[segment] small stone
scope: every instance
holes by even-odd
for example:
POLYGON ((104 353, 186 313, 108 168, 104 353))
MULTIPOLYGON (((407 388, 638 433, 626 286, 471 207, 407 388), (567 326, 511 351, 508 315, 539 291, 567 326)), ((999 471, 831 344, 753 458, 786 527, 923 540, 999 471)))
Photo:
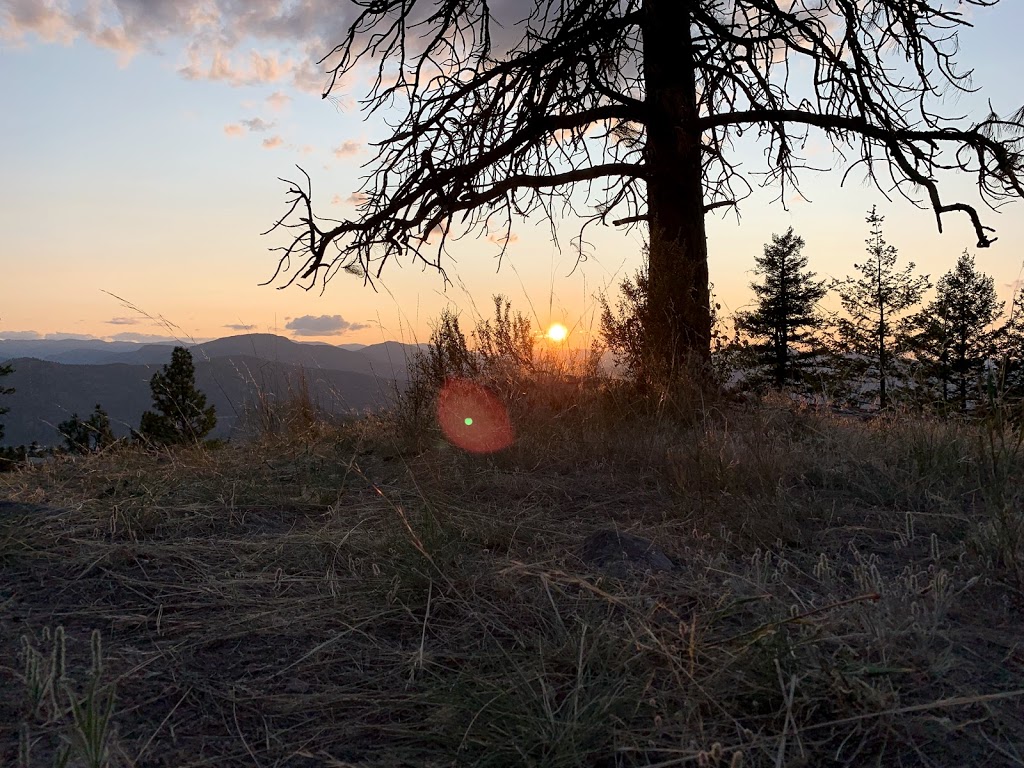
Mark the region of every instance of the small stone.
POLYGON ((615 530, 600 530, 589 535, 582 544, 581 557, 583 561, 604 571, 613 578, 625 578, 635 572, 651 571, 655 572, 672 570, 675 566, 672 560, 652 542, 641 537, 615 530))

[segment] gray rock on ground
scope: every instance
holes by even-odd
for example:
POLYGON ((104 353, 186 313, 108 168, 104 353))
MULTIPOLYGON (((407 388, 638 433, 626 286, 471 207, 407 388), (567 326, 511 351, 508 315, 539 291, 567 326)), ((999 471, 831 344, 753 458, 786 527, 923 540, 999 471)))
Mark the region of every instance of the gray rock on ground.
POLYGON ((589 535, 584 541, 581 548, 581 560, 603 571, 614 578, 624 579, 630 576, 647 571, 654 572, 672 570, 675 566, 672 560, 652 542, 641 537, 615 530, 599 530, 589 535))

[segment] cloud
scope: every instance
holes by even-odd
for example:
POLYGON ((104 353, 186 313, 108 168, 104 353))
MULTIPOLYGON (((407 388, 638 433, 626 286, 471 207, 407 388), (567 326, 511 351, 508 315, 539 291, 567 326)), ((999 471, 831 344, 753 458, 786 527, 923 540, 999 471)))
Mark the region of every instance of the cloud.
POLYGON ((276 149, 284 144, 284 140, 280 136, 276 135, 266 139, 262 143, 263 148, 268 149, 276 149))
POLYGON ((70 332, 55 332, 53 333, 47 333, 44 338, 47 340, 98 340, 97 336, 90 334, 85 334, 70 332))
POLYGON ((502 235, 495 233, 488 236, 488 241, 494 244, 503 245, 508 244, 512 244, 518 242, 519 238, 517 234, 513 233, 507 236, 503 234, 502 235))
MULTIPOLYGON (((324 65, 316 63, 344 37, 351 15, 338 10, 335 0, 304 0, 300 3, 277 0, 173 0, 90 0, 81 3, 64 0, 0 0, 0 39, 16 44, 35 38, 48 43, 71 44, 80 39, 118 53, 123 65, 142 49, 160 54, 165 43, 185 42, 185 56, 178 72, 187 79, 223 81, 235 86, 265 83, 286 83, 301 91, 320 94, 328 81, 324 65), (240 50, 243 43, 254 50, 240 50)), ((272 102, 281 107, 286 103, 279 95, 272 102)))
POLYGON ((46 42, 69 45, 81 36, 94 45, 119 53, 119 64, 126 65, 140 48, 141 40, 132 39, 124 26, 111 26, 106 22, 105 15, 95 2, 74 10, 60 4, 35 0, 0 0, 0 39, 15 43, 23 43, 26 37, 33 35, 46 42))
POLYGON ((107 337, 111 340, 116 341, 125 341, 151 343, 170 342, 176 342, 180 341, 176 337, 157 334, 153 334, 134 332, 120 332, 107 337))
POLYGON ((370 327, 366 324, 354 323, 344 320, 341 315, 325 315, 317 316, 308 315, 294 318, 287 322, 285 327, 297 336, 328 336, 341 335, 351 331, 361 330, 370 327))
POLYGON ((15 41, 32 34, 47 42, 58 42, 69 45, 77 35, 70 23, 68 16, 63 10, 41 3, 23 0, 22 2, 8 2, 4 4, 2 17, 4 22, 0 27, 0 32, 6 40, 15 41))
MULTIPOLYGON (((266 121, 258 117, 250 119, 242 119, 235 123, 225 125, 223 129, 225 134, 230 137, 238 137, 242 136, 247 132, 266 132, 275 126, 275 123, 271 121, 266 121)), ((264 146, 268 148, 273 148, 282 143, 279 139, 277 142, 269 145, 265 141, 264 146)))
POLYGON ((119 325, 133 325, 139 323, 141 319, 134 317, 115 317, 105 322, 108 324, 119 325))
POLYGON ((359 153, 361 149, 361 145, 359 142, 348 140, 332 150, 335 157, 340 159, 341 158, 353 156, 359 153))
POLYGON ((250 331, 256 328, 256 325, 248 324, 243 324, 240 323, 236 324, 225 324, 224 327, 231 330, 242 331, 250 331))
MULTIPOLYGON (((185 47, 177 70, 187 79, 225 82, 232 85, 278 84, 282 87, 267 100, 276 110, 284 107, 289 99, 283 91, 290 88, 319 96, 331 80, 326 71, 338 62, 336 54, 319 63, 345 37, 359 4, 325 0, 77 0, 0 0, 0 37, 16 45, 36 38, 45 42, 69 45, 81 38, 98 47, 117 52, 124 64, 141 50, 163 55, 165 49, 181 44, 185 47)), ((529 0, 491 0, 490 11, 496 22, 492 31, 497 52, 523 32, 517 23, 529 9, 529 0)), ((426 15, 434 12, 433 3, 420 3, 416 12, 426 15)), ((338 94, 346 92, 346 82, 334 84, 338 94)))
POLYGON ((254 50, 249 51, 248 60, 239 61, 239 57, 233 56, 231 51, 220 48, 213 51, 208 60, 204 51, 197 47, 191 45, 188 54, 189 63, 177 71, 188 80, 201 80, 220 81, 236 87, 280 82, 286 81, 295 69, 295 63, 290 59, 282 59, 276 52, 264 54, 254 50))
POLYGON ((341 205, 346 204, 356 206, 360 206, 370 198, 366 193, 356 192, 343 199, 339 194, 333 195, 330 201, 330 205, 341 205))
POLYGON ((241 120, 240 123, 251 132, 266 132, 275 126, 274 122, 265 121, 258 117, 246 120, 241 120))
POLYGON ((266 102, 271 109, 275 111, 282 111, 293 99, 282 91, 276 91, 266 98, 266 102))
POLYGON ((43 338, 39 332, 33 331, 0 331, 0 339, 9 340, 37 340, 43 338))
POLYGON ((303 145, 299 151, 304 155, 308 155, 314 153, 316 148, 311 145, 303 145))

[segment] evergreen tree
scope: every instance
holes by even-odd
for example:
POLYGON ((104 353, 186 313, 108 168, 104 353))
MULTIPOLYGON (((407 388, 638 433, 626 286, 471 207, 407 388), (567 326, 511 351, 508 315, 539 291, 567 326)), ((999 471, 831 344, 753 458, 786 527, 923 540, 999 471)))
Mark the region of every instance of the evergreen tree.
POLYGON ((1000 353, 1002 357, 1001 374, 1002 379, 1001 383, 1004 391, 1012 397, 1018 398, 1024 395, 1024 284, 1018 288, 1012 301, 1010 314, 1006 322, 1000 330, 1000 353))
POLYGON ((883 410, 888 404, 888 376, 893 372, 895 355, 903 348, 907 338, 905 323, 900 323, 899 316, 921 301, 922 293, 931 286, 927 276, 915 276, 913 262, 900 272, 895 267, 898 251, 894 246, 887 244, 882 235, 883 218, 873 206, 866 220, 870 227, 870 236, 865 240, 869 259, 853 266, 861 273, 859 277, 848 277, 840 281, 834 281, 832 287, 839 292, 842 305, 849 316, 838 320, 838 331, 843 344, 842 351, 864 355, 868 368, 879 383, 879 405, 883 410))
POLYGON ((87 420, 82 421, 77 413, 73 413, 71 418, 58 425, 58 430, 64 438, 68 452, 83 454, 100 450, 112 444, 115 440, 108 415, 98 403, 93 412, 87 420))
POLYGON ((185 347, 174 347, 171 362, 153 375, 150 384, 155 411, 146 411, 142 416, 139 431, 140 437, 153 444, 167 445, 197 442, 206 436, 216 425, 215 406, 206 407, 206 397, 195 388, 195 372, 191 354, 185 347))
POLYGON ((955 385, 960 410, 966 411, 968 389, 987 361, 995 356, 1000 331, 991 327, 1001 315, 1004 303, 997 300, 993 278, 978 272, 975 267, 974 257, 964 251, 954 268, 939 280, 935 297, 911 322, 920 331, 915 341, 916 354, 930 372, 941 381, 943 401, 948 401, 950 384, 955 385))
POLYGON ((812 353, 809 348, 813 340, 812 331, 822 325, 823 320, 814 306, 827 292, 824 280, 815 280, 815 273, 806 271, 808 260, 801 252, 806 242, 790 228, 783 236, 772 234, 772 244, 765 244, 763 255, 756 257, 755 274, 763 277, 763 282, 750 284, 756 296, 756 310, 737 315, 736 326, 758 341, 752 346, 760 362, 769 367, 774 384, 778 389, 801 378, 803 364, 812 353))
MULTIPOLYGON (((4 377, 12 373, 14 369, 10 364, 4 365, 0 364, 0 378, 4 377)), ((14 388, 6 388, 0 385, 0 395, 6 395, 14 393, 14 388)), ((8 407, 0 407, 0 417, 10 411, 8 407)), ((4 434, 4 425, 0 422, 0 440, 3 440, 4 434)))

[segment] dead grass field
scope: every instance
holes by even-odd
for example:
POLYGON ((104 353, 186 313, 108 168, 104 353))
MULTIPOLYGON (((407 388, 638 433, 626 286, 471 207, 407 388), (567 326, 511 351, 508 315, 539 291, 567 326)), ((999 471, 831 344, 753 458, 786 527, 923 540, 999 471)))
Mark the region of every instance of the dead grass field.
POLYGON ((19 766, 347 766, 1024 766, 1024 453, 1013 428, 906 417, 863 423, 768 403, 706 405, 696 417, 627 405, 601 394, 514 415, 519 437, 510 449, 488 458, 461 453, 430 431, 411 437, 386 419, 367 419, 335 428, 308 422, 251 444, 150 455, 130 449, 1 476, 0 547, 0 764, 19 766), (619 580, 594 569, 578 557, 586 534, 613 527, 652 539, 677 562, 673 571, 619 580))

